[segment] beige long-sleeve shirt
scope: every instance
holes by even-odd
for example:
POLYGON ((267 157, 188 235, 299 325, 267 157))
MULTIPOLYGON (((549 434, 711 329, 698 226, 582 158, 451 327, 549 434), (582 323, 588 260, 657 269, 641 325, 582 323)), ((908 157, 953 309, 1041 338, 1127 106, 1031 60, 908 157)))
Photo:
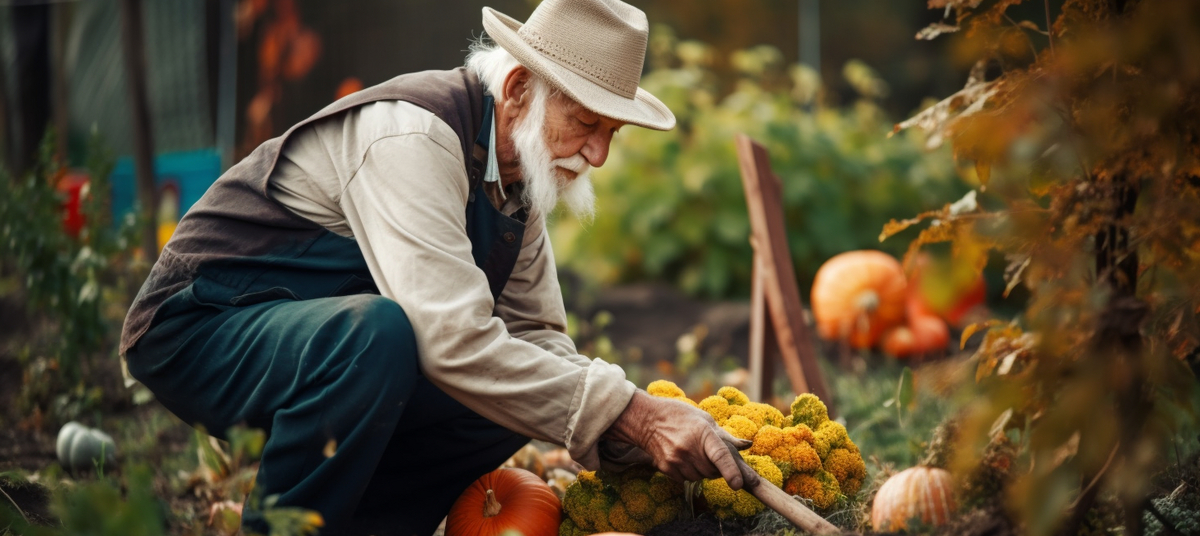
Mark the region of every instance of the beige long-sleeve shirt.
MULTIPOLYGON (((358 243, 381 295, 399 302, 414 327, 422 372, 430 381, 475 412, 517 433, 566 446, 577 461, 590 468, 598 467, 596 443, 629 402, 635 389, 619 366, 579 355, 565 331, 566 317, 543 214, 530 214, 515 268, 499 299, 494 302, 484 273, 475 266, 466 229, 465 209, 469 192, 461 144, 451 128, 427 110, 403 101, 380 101, 304 127, 291 135, 269 180, 268 194, 292 211, 358 243)), ((500 210, 509 215, 520 207, 515 195, 506 200, 500 210)))

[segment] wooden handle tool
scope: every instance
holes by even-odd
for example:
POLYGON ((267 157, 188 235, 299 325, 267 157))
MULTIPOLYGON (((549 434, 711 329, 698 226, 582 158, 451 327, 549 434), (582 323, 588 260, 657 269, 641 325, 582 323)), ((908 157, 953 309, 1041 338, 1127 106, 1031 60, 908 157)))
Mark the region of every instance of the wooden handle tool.
POLYGON ((744 460, 734 446, 728 445, 730 450, 742 473, 745 489, 766 505, 799 528, 809 533, 821 535, 843 533, 840 529, 819 515, 796 500, 787 493, 759 476, 744 460))

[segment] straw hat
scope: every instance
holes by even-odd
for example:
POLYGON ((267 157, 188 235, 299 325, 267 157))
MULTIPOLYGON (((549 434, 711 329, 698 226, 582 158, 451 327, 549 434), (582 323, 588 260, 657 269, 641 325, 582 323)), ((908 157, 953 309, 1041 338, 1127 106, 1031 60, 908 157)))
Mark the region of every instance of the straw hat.
POLYGON ((603 116, 655 130, 671 130, 676 122, 673 114, 662 102, 648 92, 638 87, 648 42, 648 21, 642 11, 619 0, 544 0, 524 24, 489 7, 483 7, 483 24, 487 33, 496 43, 514 56, 521 64, 588 109, 603 116))

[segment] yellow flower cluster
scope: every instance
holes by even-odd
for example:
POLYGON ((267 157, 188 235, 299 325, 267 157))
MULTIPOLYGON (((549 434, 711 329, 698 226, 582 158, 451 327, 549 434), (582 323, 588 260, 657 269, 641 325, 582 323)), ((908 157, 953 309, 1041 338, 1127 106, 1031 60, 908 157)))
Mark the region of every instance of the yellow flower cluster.
POLYGON ((829 419, 827 407, 815 395, 807 393, 796 397, 791 406, 793 425, 797 427, 808 427, 812 432, 811 445, 821 461, 821 466, 811 471, 798 470, 796 474, 790 475, 784 486, 785 490, 812 500, 817 508, 824 509, 833 507, 840 495, 851 496, 857 494, 866 476, 865 464, 858 448, 849 437, 845 426, 829 419))
POLYGON ((787 479, 783 488, 789 494, 803 497, 812 501, 814 507, 821 510, 828 509, 834 506, 841 495, 838 480, 830 473, 822 469, 809 473, 796 473, 787 479))
POLYGON ((564 519, 559 528, 559 536, 583 536, 599 532, 619 531, 642 534, 657 526, 675 520, 683 508, 683 489, 681 485, 649 467, 635 467, 621 473, 583 471, 579 473, 576 482, 567 488, 563 499, 564 519))
MULTIPOLYGON (((749 517, 757 514, 765 508, 764 504, 744 489, 735 492, 727 483, 724 478, 704 480, 701 485, 701 492, 709 507, 718 518, 723 519, 734 517, 749 517)), ((783 480, 782 473, 771 458, 764 456, 744 455, 745 462, 762 477, 778 487, 782 487, 783 480)))
POLYGON ((742 439, 752 439, 757 430, 765 425, 780 426, 790 424, 790 420, 777 409, 767 404, 751 402, 745 394, 733 387, 722 387, 716 395, 710 396, 699 402, 698 407, 707 412, 723 427, 733 435, 742 439))
POLYGON ((649 384, 646 391, 653 396, 678 400, 689 404, 698 408, 698 404, 686 396, 686 393, 674 383, 666 380, 657 380, 649 384))
POLYGON ((751 454, 770 456, 778 464, 788 464, 788 475, 797 472, 811 472, 821 468, 823 462, 813 446, 814 434, 808 427, 803 425, 782 428, 768 425, 758 430, 752 438, 754 443, 749 450, 751 454))
MULTIPOLYGON (((788 492, 811 500, 817 509, 830 509, 842 496, 854 496, 862 486, 866 470, 861 454, 842 424, 829 419, 827 407, 813 394, 804 394, 796 397, 791 406, 791 415, 785 415, 773 406, 749 401, 745 394, 733 387, 723 387, 714 395, 703 399, 698 404, 688 399, 683 390, 670 381, 660 380, 650 384, 648 391, 651 395, 685 401, 709 413, 723 429, 736 437, 753 441, 753 446, 741 452, 748 459, 762 457, 771 461, 780 473, 782 484, 777 484, 788 492)), ((702 492, 710 505, 718 505, 718 515, 753 515, 763 507, 751 496, 739 499, 722 479, 703 482, 702 492)))

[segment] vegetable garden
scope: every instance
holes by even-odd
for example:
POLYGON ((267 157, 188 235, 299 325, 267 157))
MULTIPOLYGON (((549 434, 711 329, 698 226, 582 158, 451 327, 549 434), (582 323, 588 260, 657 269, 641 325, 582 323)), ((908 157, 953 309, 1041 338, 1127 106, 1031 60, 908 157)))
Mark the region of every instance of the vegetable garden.
MULTIPOLYGON (((751 442, 740 454, 750 470, 843 533, 1200 535, 1200 321, 1200 4, 1187 0, 928 0, 941 20, 915 32, 918 39, 951 39, 955 61, 972 66, 964 88, 896 123, 879 106, 887 84, 860 61, 844 65, 843 76, 858 94, 850 103, 834 103, 817 74, 765 46, 739 51, 728 59, 739 78, 726 93, 716 78, 714 49, 655 27, 644 86, 676 112, 680 127, 668 133, 629 129, 616 138, 609 163, 595 173, 600 215, 589 225, 561 215, 550 225, 579 352, 618 363, 649 394, 698 407, 734 437, 751 442), (717 342, 744 336, 752 274, 750 226, 732 137, 745 132, 767 147, 780 177, 789 248, 830 399, 794 392, 781 375, 760 401, 748 398, 744 350, 717 342), (650 354, 628 341, 646 335, 620 323, 613 289, 652 281, 686 307, 639 304, 651 314, 696 318, 734 306, 736 323, 698 322, 678 331, 643 327, 675 350, 669 355, 650 354)), ((149 267, 136 250, 136 218, 115 225, 104 216, 111 160, 98 136, 92 145, 82 222, 69 232, 62 226, 58 185, 65 173, 46 143, 37 167, 12 181, 0 215, 0 534, 236 534, 243 503, 257 500, 279 534, 316 534, 323 522, 317 513, 272 506, 272 498, 250 496, 265 433, 235 428, 220 442, 174 418, 142 388, 125 389, 113 347, 126 306, 149 267)), ((792 535, 804 532, 747 490, 734 490, 722 479, 678 483, 644 464, 585 470, 554 445, 535 442, 464 492, 439 531, 446 536, 635 534, 792 535)))

